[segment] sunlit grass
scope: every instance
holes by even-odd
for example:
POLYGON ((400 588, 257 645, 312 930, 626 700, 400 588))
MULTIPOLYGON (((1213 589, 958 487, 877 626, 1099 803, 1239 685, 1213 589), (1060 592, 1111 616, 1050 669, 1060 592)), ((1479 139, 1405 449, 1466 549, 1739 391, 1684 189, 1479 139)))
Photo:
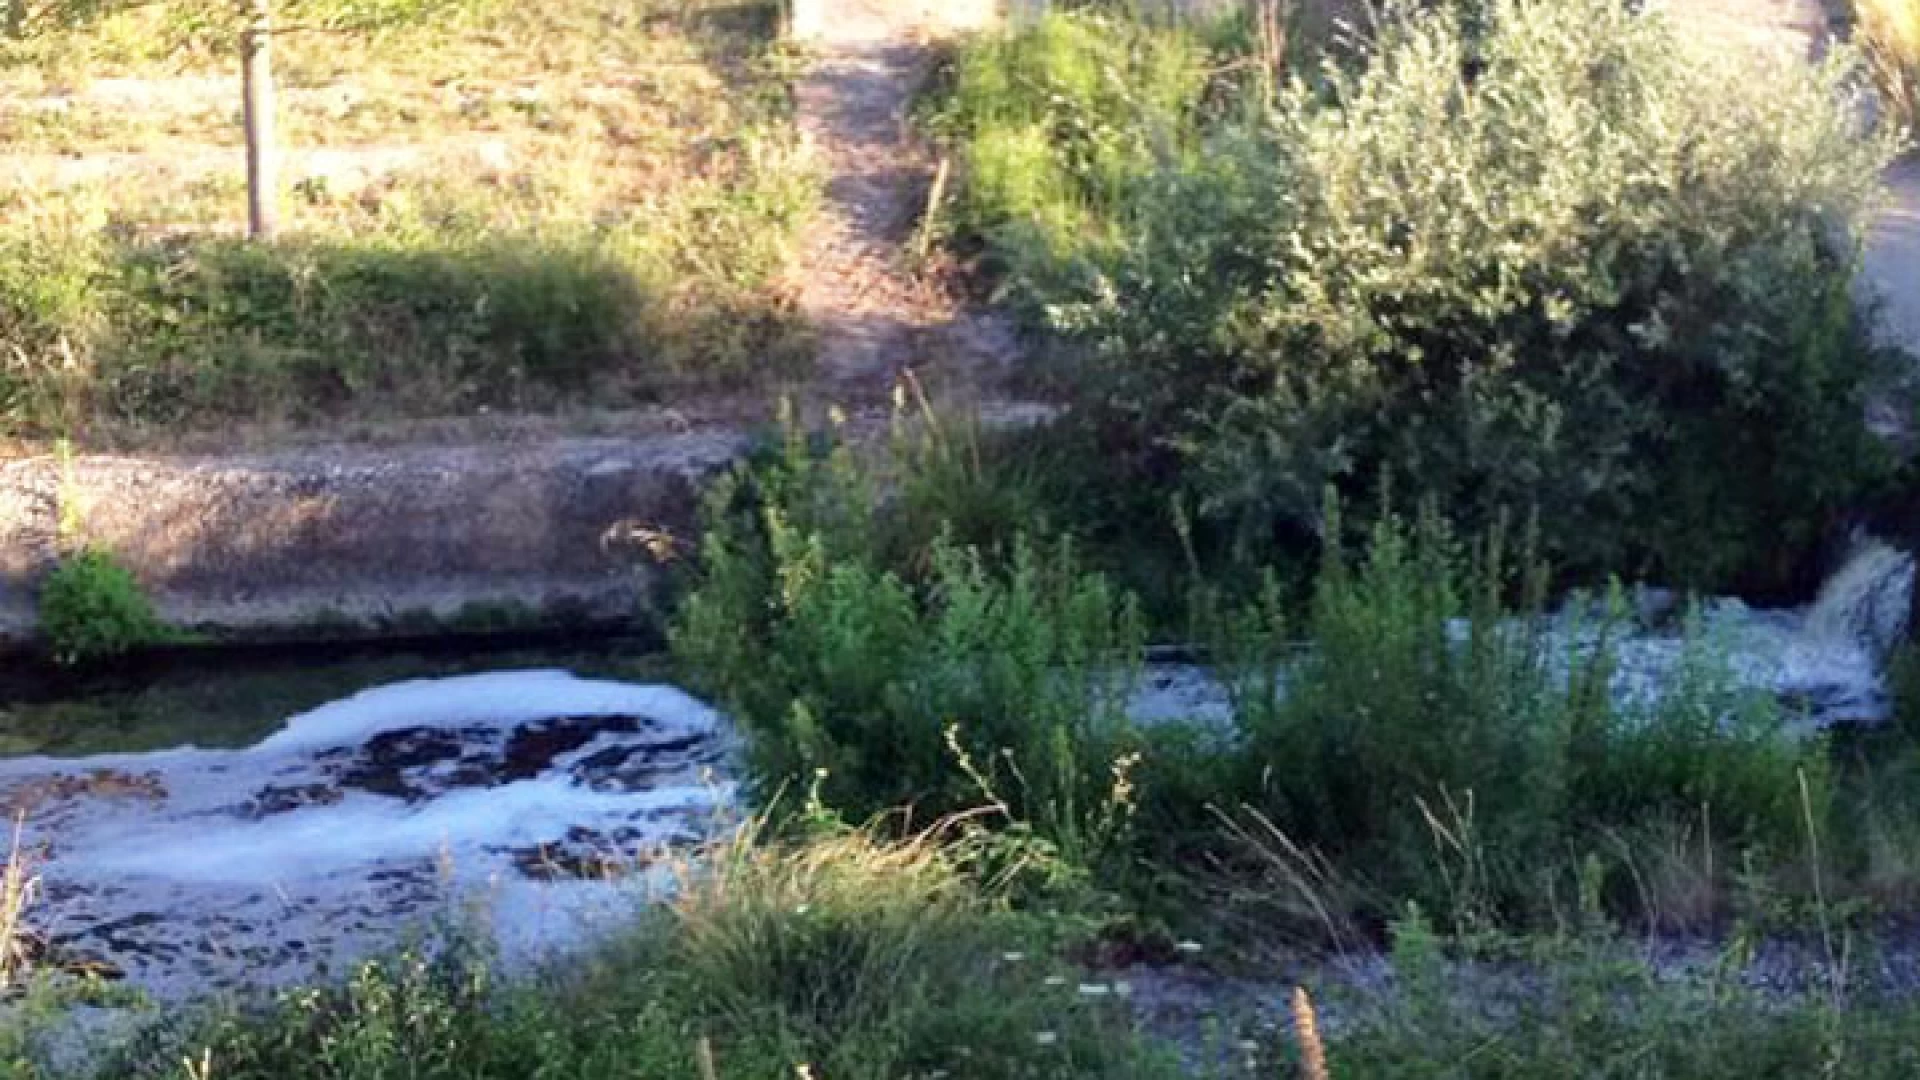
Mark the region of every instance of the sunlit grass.
POLYGON ((777 4, 574 1, 538 7, 462 0, 417 23, 371 35, 293 31, 279 38, 282 243, 257 249, 237 242, 245 214, 237 77, 221 24, 205 25, 187 3, 147 4, 0 51, 0 254, 14 271, 0 270, 0 418, 15 436, 101 441, 238 420, 309 425, 349 413, 369 419, 637 404, 671 389, 738 387, 802 371, 809 348, 786 285, 791 242, 815 195, 816 178, 791 131, 786 81, 794 62, 776 38, 777 4))
POLYGON ((1920 131, 1920 0, 1856 0, 1857 36, 1863 45, 1891 119, 1911 132, 1920 131))

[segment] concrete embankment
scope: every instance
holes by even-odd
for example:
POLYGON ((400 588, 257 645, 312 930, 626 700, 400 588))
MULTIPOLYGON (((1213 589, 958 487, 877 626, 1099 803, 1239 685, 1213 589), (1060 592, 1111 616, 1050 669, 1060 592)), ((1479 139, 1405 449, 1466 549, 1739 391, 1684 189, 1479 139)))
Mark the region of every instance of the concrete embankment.
POLYGON ((655 570, 645 549, 648 537, 689 535, 703 482, 741 451, 747 440, 737 429, 715 428, 620 437, 555 439, 525 444, 315 448, 219 457, 38 457, 0 463, 0 639, 20 640, 31 634, 38 586, 63 551, 88 543, 114 552, 152 593, 162 615, 176 624, 235 635, 323 626, 332 632, 389 625, 420 617, 615 618, 636 610, 655 570))

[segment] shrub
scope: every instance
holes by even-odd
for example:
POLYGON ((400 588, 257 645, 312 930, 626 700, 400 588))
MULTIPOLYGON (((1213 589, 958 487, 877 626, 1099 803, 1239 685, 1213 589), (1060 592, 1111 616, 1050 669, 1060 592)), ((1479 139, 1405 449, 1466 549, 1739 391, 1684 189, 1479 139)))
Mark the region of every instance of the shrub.
MULTIPOLYGON (((1829 803, 1823 741, 1791 736, 1765 692, 1740 688, 1708 638, 1697 633, 1670 681, 1643 697, 1624 696, 1614 676, 1613 622, 1592 626, 1541 612, 1545 574, 1521 544, 1516 555, 1496 533, 1466 546, 1430 512, 1411 524, 1389 518, 1377 525, 1358 559, 1330 547, 1316 583, 1305 630, 1310 647, 1297 657, 1276 651, 1287 639, 1272 600, 1227 622, 1226 673, 1247 739, 1239 785, 1251 806, 1300 849, 1364 879, 1362 892, 1391 905, 1412 897, 1463 923, 1548 917, 1554 879, 1568 872, 1570 856, 1612 855, 1607 838, 1707 814, 1724 876, 1729 851, 1791 860, 1804 838, 1807 813, 1825 822, 1829 803)), ((1628 911, 1655 899, 1641 894, 1622 901, 1628 911)))
POLYGON ((157 617, 149 600, 129 571, 105 551, 86 549, 61 562, 42 584, 39 601, 39 629, 48 650, 61 664, 81 664, 106 659, 170 639, 172 633, 157 617))
POLYGON ((699 575, 672 630, 674 654, 733 714, 749 734, 749 757, 761 794, 815 782, 826 805, 860 819, 907 803, 928 814, 947 813, 991 798, 1077 857, 1097 855, 1124 812, 1109 799, 1126 781, 1114 771, 1129 739, 1121 705, 1143 644, 1132 600, 1083 567, 1072 545, 1015 538, 1001 549, 962 546, 940 535, 910 569, 884 559, 887 509, 844 445, 818 455, 795 433, 782 457, 720 483, 710 499, 699 575))
MULTIPOLYGON (((1079 125, 1140 151, 1117 195, 1082 201, 1099 212, 1062 244, 1026 244, 1013 225, 987 230, 996 250, 1013 252, 1011 288, 1082 353, 1073 387, 1084 415, 1130 444, 1131 483, 1179 483, 1194 492, 1204 516, 1257 554, 1320 532, 1319 490, 1332 481, 1357 501, 1392 483, 1430 496, 1475 531, 1506 511, 1538 510, 1546 553, 1568 574, 1648 573, 1706 587, 1786 588, 1802 584, 1810 552, 1849 501, 1877 476, 1882 455, 1864 427, 1864 396, 1879 367, 1849 296, 1856 232, 1892 143, 1856 139, 1846 103, 1847 58, 1756 75, 1611 0, 1496 0, 1467 33, 1448 11, 1406 12, 1384 23, 1364 67, 1326 69, 1322 88, 1295 85, 1264 118, 1212 106, 1204 132, 1156 142, 1160 120, 1109 107, 1079 125)), ((1022 112, 955 96, 964 156, 991 164, 1022 112)), ((1002 45, 982 47, 978 63, 1006 65, 1009 94, 1030 93, 1036 110, 1058 97, 1041 66, 1067 59, 1002 45)), ((972 195, 1025 222, 1037 212, 991 176, 972 195)), ((1150 31, 1067 15, 1083 35, 1123 43, 1150 31)), ((1068 171, 1079 151, 1069 142, 1029 168, 1068 171)))

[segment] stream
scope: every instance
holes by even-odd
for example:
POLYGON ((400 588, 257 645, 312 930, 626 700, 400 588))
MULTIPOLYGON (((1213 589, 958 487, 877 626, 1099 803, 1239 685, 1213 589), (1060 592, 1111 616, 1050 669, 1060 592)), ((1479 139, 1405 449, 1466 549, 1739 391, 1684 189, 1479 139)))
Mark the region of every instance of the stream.
MULTIPOLYGON (((0 736, 14 756, 0 758, 0 807, 22 819, 21 851, 42 884, 31 921, 57 958, 98 963, 161 1000, 311 980, 450 923, 483 937, 514 968, 594 939, 670 888, 688 852, 736 819, 733 731, 720 714, 671 685, 658 659, 554 652, 461 657, 360 657, 316 665, 217 669, 77 697, 0 705, 0 736)), ((1735 681, 1780 699, 1800 729, 1883 721, 1891 709, 1877 659, 1902 629, 1912 562, 1886 546, 1865 542, 1806 609, 1760 610, 1726 598, 1701 604, 1695 624, 1735 681)), ((1657 590, 1634 593, 1638 629, 1617 639, 1617 694, 1650 694, 1670 679, 1690 647, 1676 601, 1657 590)), ((1146 667, 1129 709, 1141 723, 1187 723, 1232 729, 1226 694, 1201 666, 1168 662, 1146 667)))

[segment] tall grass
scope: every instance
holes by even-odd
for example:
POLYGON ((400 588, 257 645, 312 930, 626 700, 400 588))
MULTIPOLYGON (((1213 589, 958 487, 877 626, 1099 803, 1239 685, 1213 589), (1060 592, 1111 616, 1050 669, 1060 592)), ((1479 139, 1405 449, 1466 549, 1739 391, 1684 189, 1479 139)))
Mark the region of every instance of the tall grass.
POLYGON ((1881 100, 1890 120, 1910 134, 1920 131, 1920 5, 1910 0, 1855 0, 1856 39, 1863 46, 1881 95, 1881 100))
POLYGON ((150 1034, 146 1043, 101 1071, 105 1077, 207 1077, 235 1080, 518 1080, 538 1076, 588 1080, 672 1076, 733 1078, 959 1076, 1148 1077, 1177 1075, 1111 1004, 1087 1004, 1049 984, 1051 950, 1043 923, 1009 911, 963 822, 951 822, 905 837, 841 828, 782 840, 754 822, 686 869, 683 885, 663 906, 637 912, 634 929, 538 979, 501 980, 489 975, 484 955, 455 949, 436 959, 414 956, 367 965, 341 986, 290 992, 268 1011, 218 1012, 150 1034))
POLYGON ((1789 734, 1777 706, 1762 692, 1739 687, 1711 636, 1697 626, 1665 684, 1648 697, 1625 696, 1615 680, 1614 636, 1629 628, 1618 613, 1592 622, 1544 612, 1544 572, 1525 543, 1506 544, 1498 532, 1466 544, 1430 514, 1378 524, 1357 554, 1328 548, 1301 631, 1305 651, 1294 651, 1276 598, 1212 622, 1245 737, 1238 790, 1250 809, 1232 817, 1229 848, 1251 852, 1251 872, 1287 886, 1278 908, 1337 929, 1346 914, 1379 919, 1405 899, 1417 899, 1460 925, 1540 924, 1563 918, 1582 859, 1601 859, 1612 913, 1659 920, 1678 917, 1681 880, 1648 884, 1663 828, 1705 818, 1709 834, 1682 851, 1705 851, 1706 922, 1722 916, 1740 853, 1777 865, 1794 863, 1803 829, 1800 781, 1806 775, 1822 821, 1831 799, 1824 743, 1789 734))

